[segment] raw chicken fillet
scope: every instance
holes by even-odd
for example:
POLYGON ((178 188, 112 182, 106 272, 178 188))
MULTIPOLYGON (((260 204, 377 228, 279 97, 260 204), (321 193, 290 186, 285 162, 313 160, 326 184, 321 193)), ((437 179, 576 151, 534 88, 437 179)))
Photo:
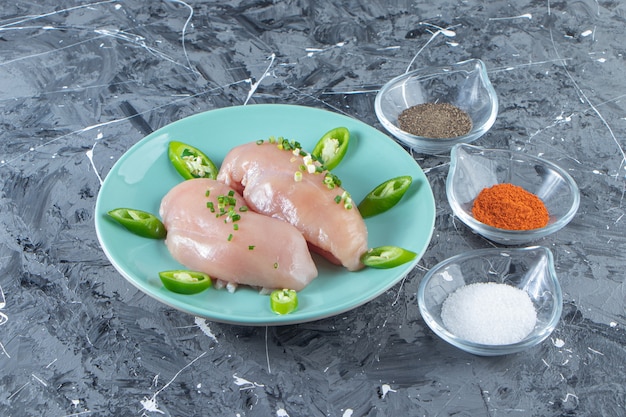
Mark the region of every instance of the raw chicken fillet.
MULTIPOLYGON (((343 266, 352 271, 363 268, 359 258, 368 248, 366 225, 355 204, 349 209, 345 207, 344 200, 338 201, 344 192, 344 188, 338 187, 331 189, 324 182, 325 172, 307 172, 307 162, 300 153, 279 148, 276 143, 265 142, 261 144, 254 142, 234 147, 224 159, 217 178, 241 193, 249 206, 257 212, 283 220, 295 226, 304 236, 314 251, 318 252, 332 262, 343 266)), ((313 166, 320 166, 316 161, 313 166)))
POLYGON ((225 206, 225 214, 220 214, 219 196, 228 197, 231 188, 221 182, 209 179, 191 179, 183 182, 171 189, 161 202, 160 215, 167 230, 166 245, 173 257, 188 269, 207 273, 211 277, 232 283, 249 285, 268 289, 287 288, 299 291, 314 279, 318 273, 302 234, 292 224, 251 211, 240 211, 245 202, 240 194, 234 193, 231 198, 233 204, 225 206))

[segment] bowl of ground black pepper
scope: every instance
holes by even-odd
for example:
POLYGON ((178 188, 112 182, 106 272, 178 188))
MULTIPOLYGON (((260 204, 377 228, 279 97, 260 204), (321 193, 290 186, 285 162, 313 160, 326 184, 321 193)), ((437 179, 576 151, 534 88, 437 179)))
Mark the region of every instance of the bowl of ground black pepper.
POLYGON ((487 132, 496 120, 498 109, 498 98, 488 77, 485 65, 480 59, 472 59, 447 66, 422 68, 394 78, 382 87, 375 98, 375 113, 385 129, 401 142, 409 146, 415 151, 426 154, 440 154, 449 152, 452 146, 458 143, 470 143, 475 141, 487 132))
POLYGON ((545 159, 520 152, 503 149, 488 149, 466 144, 458 144, 451 149, 451 162, 446 183, 447 198, 455 216, 475 232, 492 241, 507 245, 521 245, 547 236, 565 227, 574 217, 578 209, 580 201, 579 190, 573 178, 559 166, 545 159))
POLYGON ((470 353, 483 356, 498 356, 522 351, 543 342, 553 331, 559 322, 562 311, 562 291, 555 272, 553 255, 548 248, 541 246, 522 248, 495 248, 472 250, 449 258, 432 267, 421 280, 417 294, 418 307, 423 319, 433 332, 451 344, 470 353))

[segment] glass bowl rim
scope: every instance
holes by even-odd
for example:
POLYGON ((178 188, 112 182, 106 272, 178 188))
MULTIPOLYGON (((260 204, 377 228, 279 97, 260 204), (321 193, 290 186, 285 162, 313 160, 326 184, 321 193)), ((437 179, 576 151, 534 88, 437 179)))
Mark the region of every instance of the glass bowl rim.
POLYGON ((417 293, 417 299, 418 307, 424 321, 432 331, 445 341, 458 348, 470 353, 485 356, 495 356, 518 352, 526 348, 539 344, 548 337, 556 327, 561 317, 563 306, 563 293, 555 270, 553 254, 550 249, 544 246, 535 245, 521 248, 488 248, 471 250, 447 258, 429 269, 420 282, 417 293), (443 326, 438 324, 425 306, 426 286, 435 274, 447 266, 461 260, 489 255, 511 256, 512 253, 521 254, 533 251, 540 251, 549 259, 547 263, 550 279, 554 285, 553 297, 555 301, 549 320, 544 325, 542 330, 538 332, 534 330, 522 340, 514 343, 499 345, 491 345, 472 342, 458 337, 449 331, 443 326))
POLYGON ((486 148, 464 143, 460 143, 452 146, 449 172, 446 181, 446 193, 448 201, 455 215, 471 228, 486 234, 517 238, 530 235, 546 236, 559 230, 569 223, 577 213, 580 203, 580 192, 576 182, 571 175, 558 165, 546 159, 536 156, 517 151, 497 148, 486 148), (481 222, 477 220, 465 210, 461 206, 455 197, 453 182, 453 178, 457 167, 457 153, 460 148, 467 148, 471 150, 496 154, 508 154, 512 158, 517 157, 525 162, 533 161, 549 167, 560 175, 564 179, 572 193, 573 201, 568 211, 555 221, 541 228, 526 230, 514 230, 498 228, 481 222))
POLYGON ((495 90, 489 79, 485 63, 481 59, 475 58, 465 60, 448 65, 428 66, 420 68, 404 73, 393 78, 384 84, 375 96, 375 112, 379 120, 383 125, 387 129, 395 136, 413 146, 419 146, 419 142, 425 142, 435 144, 441 144, 441 147, 450 147, 458 143, 462 143, 476 140, 483 135, 492 127, 496 120, 499 108, 499 101, 495 90), (473 64, 473 68, 470 72, 476 70, 481 74, 481 78, 485 78, 488 82, 484 83, 491 103, 491 111, 488 119, 481 125, 472 125, 472 129, 467 134, 455 137, 447 138, 434 138, 414 135, 401 129, 385 116, 382 110, 382 100, 386 93, 398 83, 402 80, 411 78, 417 74, 423 74, 452 73, 457 72, 462 68, 473 64))

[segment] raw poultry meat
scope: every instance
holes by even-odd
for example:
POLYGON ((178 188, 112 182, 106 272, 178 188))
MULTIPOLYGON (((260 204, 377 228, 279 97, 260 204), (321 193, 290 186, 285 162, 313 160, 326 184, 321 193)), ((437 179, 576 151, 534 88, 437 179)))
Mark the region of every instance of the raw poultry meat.
POLYGON ((356 206, 352 204, 349 196, 344 189, 337 185, 337 178, 326 171, 320 171, 318 162, 309 160, 310 155, 298 149, 286 151, 283 146, 266 141, 262 143, 253 142, 233 148, 224 159, 217 178, 241 193, 249 206, 257 212, 283 220, 292 224, 302 233, 312 248, 332 262, 343 266, 352 271, 362 268, 360 257, 368 248, 366 225, 356 206))
POLYGON ((304 238, 296 228, 285 222, 241 208, 244 204, 243 197, 221 182, 209 179, 192 179, 183 182, 171 189, 161 201, 160 215, 167 230, 166 245, 173 257, 187 268, 207 273, 212 277, 231 283, 249 285, 268 289, 287 288, 300 291, 318 274, 304 238))

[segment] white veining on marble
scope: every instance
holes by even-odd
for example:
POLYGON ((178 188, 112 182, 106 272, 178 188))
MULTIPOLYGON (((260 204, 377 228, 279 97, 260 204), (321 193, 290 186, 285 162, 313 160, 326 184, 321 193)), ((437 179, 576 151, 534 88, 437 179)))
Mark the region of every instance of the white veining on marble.
POLYGON ((405 275, 402 279, 394 300, 391 304, 393 306, 395 306, 397 303, 399 301, 400 297, 403 293, 402 289, 406 280, 408 276, 409 275, 405 275))
POLYGON ((196 316, 194 320, 195 325, 208 337, 216 343, 219 343, 217 338, 212 332, 206 319, 196 316))
POLYGON ((183 26, 181 33, 181 44, 184 56, 187 62, 187 68, 194 72, 194 73, 199 74, 199 72, 195 69, 191 63, 186 47, 185 38, 187 31, 187 29, 192 19, 194 14, 193 7, 187 3, 181 0, 166 0, 175 3, 180 4, 184 6, 189 10, 189 14, 183 26))
MULTIPOLYGON (((621 160, 616 171, 615 177, 626 177, 626 175, 619 173, 622 169, 626 168, 626 153, 620 142, 614 133, 613 129, 595 105, 591 101, 583 89, 579 85, 569 71, 565 63, 561 63, 561 67, 565 74, 569 79, 577 91, 580 98, 581 102, 588 105, 601 121, 603 123, 616 146, 621 156, 621 160)), ((551 44, 555 53, 558 58, 562 57, 560 53, 554 38, 552 29, 550 28, 549 32, 551 44)), ((623 187, 626 187, 625 183, 623 187)))
POLYGON ((405 73, 408 73, 418 57, 427 46, 440 34, 446 37, 450 38, 456 36, 456 32, 452 30, 460 25, 456 25, 445 28, 440 27, 429 23, 424 22, 420 22, 420 24, 428 27, 437 29, 432 35, 426 43, 416 52, 406 68, 405 73))
POLYGON ((267 366, 268 374, 270 374, 272 373, 271 369, 269 352, 268 339, 268 326, 265 326, 265 350, 267 366))
MULTIPOLYGON (((5 305, 6 307, 6 302, 4 293, 1 286, 0 287, 0 310, 4 309, 5 305)), ((9 318, 4 312, 0 311, 0 326, 4 325, 9 319, 9 318)), ((1 341, 0 343, 0 348, 3 354, 7 356, 8 358, 12 358, 6 350, 1 341)))
POLYGON ((488 19, 488 20, 493 21, 505 20, 522 19, 527 19, 531 20, 533 18, 532 14, 528 13, 522 15, 507 17, 493 17, 488 19))
POLYGON ((45 387, 49 386, 48 385, 43 379, 39 377, 34 374, 31 374, 31 375, 34 379, 45 387))
POLYGON ((384 399, 389 392, 397 392, 397 390, 392 389, 390 385, 388 384, 383 384, 381 387, 381 398, 384 399))
POLYGON ((322 48, 318 48, 310 47, 305 48, 305 52, 307 52, 306 56, 308 57, 312 57, 317 54, 320 53, 329 51, 338 48, 344 47, 347 43, 346 41, 342 41, 335 44, 329 47, 322 48))
POLYGON ((12 398, 16 396, 25 388, 31 383, 29 382, 27 382, 21 386, 8 397, 7 400, 11 400, 12 398))
POLYGON ((235 85, 244 83, 247 81, 245 80, 234 82, 228 85, 209 89, 192 95, 183 97, 161 105, 153 107, 149 109, 131 116, 124 117, 103 122, 94 124, 53 138, 39 145, 32 147, 26 152, 17 155, 10 159, 0 160, 0 168, 1 168, 14 162, 32 152, 40 150, 49 145, 92 130, 113 125, 120 123, 127 122, 135 117, 151 114, 160 110, 196 97, 211 93, 212 92, 221 90, 224 88, 235 85))
MULTIPOLYGON (((144 101, 131 94, 124 96, 105 95, 98 104, 102 106, 101 112, 94 111, 92 118, 81 118, 82 126, 87 126, 68 133, 68 131, 77 128, 72 124, 67 130, 51 130, 49 134, 40 138, 33 138, 24 144, 24 147, 16 148, 15 152, 1 156, 0 169, 14 164, 16 169, 23 169, 24 165, 20 160, 28 155, 35 160, 32 166, 39 169, 43 166, 37 160, 38 156, 50 155, 57 160, 51 161, 44 158, 38 158, 45 161, 44 164, 69 165, 77 161, 70 159, 74 157, 62 152, 66 148, 76 147, 78 149, 76 159, 82 159, 86 172, 92 166, 101 184, 100 172, 105 173, 105 168, 95 169, 106 158, 104 166, 108 160, 118 158, 121 152, 109 146, 114 142, 108 133, 105 140, 92 139, 90 131, 97 128, 110 130, 110 131, 121 130, 133 131, 133 117, 144 118, 152 126, 155 126, 162 120, 168 121, 182 114, 189 114, 192 109, 233 104, 235 101, 242 102, 244 97, 247 105, 255 97, 260 101, 267 98, 277 100, 286 98, 279 92, 268 88, 267 92, 262 90, 266 86, 261 82, 272 76, 279 87, 275 87, 277 91, 280 87, 284 92, 292 92, 296 100, 317 104, 341 113, 357 117, 365 117, 348 106, 360 99, 365 102, 376 93, 376 85, 381 85, 391 68, 397 70, 399 67, 401 72, 407 59, 413 55, 411 65, 415 64, 418 59, 431 52, 426 46, 435 48, 436 43, 434 41, 437 36, 441 42, 437 47, 448 51, 451 57, 457 57, 475 49, 468 48, 468 41, 473 40, 461 37, 460 34, 468 35, 464 30, 452 30, 452 28, 434 27, 429 40, 426 33, 415 40, 418 42, 428 41, 415 55, 405 52, 410 41, 403 40, 401 30, 397 26, 392 29, 398 32, 387 39, 392 45, 376 43, 381 39, 373 37, 371 44, 367 44, 367 47, 380 52, 383 63, 377 79, 374 77, 356 77, 355 79, 347 79, 335 85, 312 84, 305 87, 296 87, 294 80, 299 81, 297 77, 307 75, 305 70, 299 73, 296 70, 302 68, 304 60, 312 68, 319 64, 328 62, 332 66, 339 60, 333 60, 333 54, 357 55, 365 50, 366 42, 363 39, 348 42, 320 42, 318 47, 314 46, 299 51, 303 54, 299 56, 297 51, 294 55, 278 48, 274 56, 264 73, 254 84, 248 74, 253 72, 251 69, 263 66, 267 63, 261 58, 255 63, 245 55, 241 46, 237 51, 238 56, 232 59, 233 66, 242 65, 236 68, 228 68, 227 72, 232 70, 233 80, 219 79, 219 82, 208 81, 216 88, 207 89, 198 80, 196 84, 187 81, 179 84, 184 86, 180 94, 171 95, 171 90, 164 90, 163 94, 156 99, 151 96, 144 101), (121 117, 114 106, 131 96, 133 106, 137 107, 137 116, 121 117), (244 85, 250 89, 233 89, 228 91, 231 86, 244 85), (280 60, 289 60, 289 64, 279 63, 280 60), (291 78, 286 73, 297 73, 291 78), (393 65, 394 59, 402 63, 393 65), (446 37, 445 43, 439 35, 446 37), (84 159, 86 154, 90 165, 84 159), (394 57, 385 53, 396 54, 394 57), (445 36, 453 33, 455 36, 445 36), (170 113, 171 109, 178 109, 170 113), (350 98, 345 100, 345 96, 350 98)), ((579 101, 586 106, 582 111, 576 107, 576 100, 565 101, 548 113, 537 117, 537 120, 544 120, 521 133, 513 130, 496 132, 491 139, 500 140, 503 134, 513 136, 498 143, 511 146, 519 146, 522 150, 525 146, 531 152, 543 152, 544 150, 576 162, 580 170, 576 172, 587 192, 599 181, 592 182, 589 177, 610 176, 618 180, 611 183, 612 188, 615 188, 618 195, 621 188, 623 194, 624 188, 622 183, 626 168, 624 160, 622 126, 617 124, 626 121, 626 117, 616 116, 613 113, 622 111, 623 103, 619 103, 625 96, 619 90, 611 94, 607 91, 602 92, 604 95, 595 94, 594 85, 581 75, 587 71, 608 71, 616 60, 623 58, 618 54, 611 54, 610 47, 600 52, 602 36, 607 36, 601 25, 594 25, 592 22, 581 24, 578 36, 570 36, 565 41, 570 43, 568 46, 560 40, 551 39, 554 51, 557 52, 557 59, 548 59, 555 54, 542 54, 540 41, 533 45, 537 49, 525 59, 524 43, 511 43, 510 46, 515 53, 510 53, 498 57, 490 62, 489 74, 498 74, 500 84, 507 84, 505 77, 521 77, 534 73, 539 77, 562 72, 584 61, 587 63, 579 72, 564 73, 569 81, 564 81, 564 87, 569 87, 573 82, 579 101), (580 128, 578 123, 581 117, 590 121, 599 120, 606 129, 597 129, 598 136, 608 141, 613 140, 620 152, 607 152, 607 161, 586 161, 581 153, 577 153, 568 144, 561 144, 569 140, 566 132, 580 128), (598 45, 597 51, 576 53, 578 48, 598 45), (547 143, 555 143, 552 149, 545 149, 547 143), (621 158, 618 169, 614 169, 613 165, 621 158), (555 72, 553 64, 559 64, 555 72), (541 149, 536 149, 540 145, 545 147, 541 149), (520 135, 518 139, 515 135, 520 135)), ((185 3, 182 0, 164 0, 164 3, 179 4, 190 9, 184 16, 177 12, 180 7, 155 8, 151 12, 155 13, 149 19, 143 15, 144 21, 131 14, 134 13, 128 2, 121 2, 105 8, 100 6, 116 1, 101 1, 53 11, 44 14, 29 14, 28 16, 13 17, 10 19, 11 23, 6 23, 9 19, 6 19, 0 23, 0 32, 9 35, 11 32, 33 30, 49 31, 49 36, 59 36, 59 31, 78 32, 90 39, 83 38, 79 42, 72 42, 70 39, 78 39, 66 37, 63 40, 66 43, 59 43, 50 52, 28 52, 22 49, 19 53, 24 54, 5 62, 0 62, 0 70, 12 70, 19 66, 32 62, 36 63, 44 59, 72 53, 78 53, 85 48, 92 48, 94 43, 99 42, 102 51, 114 51, 117 49, 128 48, 135 50, 138 55, 149 55, 154 64, 166 62, 174 69, 172 73, 178 76, 182 73, 195 73, 197 66, 203 60, 209 61, 220 58, 218 54, 205 58, 209 55, 205 50, 196 49, 196 45, 191 46, 191 39, 202 47, 202 31, 207 28, 204 26, 201 29, 202 18, 211 21, 211 16, 205 17, 199 13, 194 14, 194 6, 197 10, 203 10, 204 4, 191 6, 191 2, 185 3), (59 18, 80 16, 78 12, 87 11, 89 8, 112 12, 113 7, 116 10, 128 11, 128 17, 138 20, 129 20, 127 26, 121 24, 101 27, 62 27, 62 25, 55 23, 62 20, 47 20, 44 25, 38 26, 33 21, 41 17, 59 16, 59 18), (143 31, 142 25, 149 24, 161 25, 171 31, 170 39, 174 39, 173 45, 178 42, 179 51, 174 48, 162 49, 158 46, 161 40, 154 41, 155 43, 149 43, 142 35, 151 31, 143 31), (98 29, 105 29, 111 32, 97 32, 98 29), (174 16, 172 10, 178 10, 174 16), (124 28, 121 30, 114 28, 124 28)), ((599 362, 605 369, 609 360, 614 360, 615 354, 610 349, 583 346, 578 347, 576 341, 569 338, 573 327, 584 328, 586 323, 563 323, 559 335, 567 340, 567 344, 561 337, 548 340, 548 345, 552 344, 556 348, 546 349, 546 358, 541 358, 544 368, 541 368, 543 378, 548 381, 552 373, 555 386, 542 393, 542 398, 552 398, 555 401, 545 401, 555 407, 565 407, 561 412, 577 413, 578 396, 567 386, 572 377, 587 372, 578 364, 583 353, 599 362), (557 369, 567 367, 567 372, 562 373, 557 369), (563 349, 567 345, 568 349, 563 349)), ((144 83, 139 70, 129 75, 137 79, 122 79, 109 83, 108 80, 94 80, 94 84, 82 85, 82 82, 73 83, 71 79, 63 88, 56 88, 53 90, 24 90, 0 96, 0 102, 10 105, 14 99, 33 100, 24 104, 29 105, 38 100, 55 101, 55 95, 66 92, 76 93, 77 98, 81 94, 89 95, 93 91, 94 99, 98 92, 106 90, 107 86, 120 87, 121 89, 136 90, 140 94, 155 89, 144 83)), ((550 30, 550 36, 554 30, 554 36, 562 38, 562 27, 543 25, 551 22, 543 20, 545 13, 527 13, 512 17, 484 16, 484 13, 478 16, 482 16, 482 23, 486 23, 487 21, 502 21, 499 27, 509 23, 507 21, 525 27, 530 27, 527 38, 519 39, 520 41, 529 41, 534 43, 539 40, 550 30), (515 22, 514 19, 528 19, 528 22, 515 22)), ((268 338, 268 328, 265 329, 265 339, 260 330, 246 342, 256 347, 255 355, 244 370, 239 370, 251 379, 264 375, 264 360, 268 371, 271 374, 269 352, 277 350, 275 340, 268 338), (263 352, 263 342, 266 351, 263 352)), ((3 400, 17 402, 18 393, 21 401, 31 389, 42 388, 47 383, 49 388, 51 385, 48 381, 52 381, 51 374, 58 378, 61 371, 55 368, 60 368, 65 359, 60 356, 58 362, 56 358, 50 362, 50 357, 45 358, 47 373, 27 371, 26 376, 30 375, 31 381, 17 388, 16 385, 12 385, 3 400)), ((75 408, 79 405, 77 396, 86 392, 93 395, 91 405, 102 392, 91 387, 81 389, 70 372, 69 383, 72 391, 68 393, 59 388, 58 395, 71 403, 68 405, 75 408)), ((616 235, 619 231, 616 227, 621 225, 624 217, 621 199, 608 199, 612 197, 607 196, 608 205, 619 204, 610 208, 613 218, 603 218, 603 225, 606 223, 606 230, 601 230, 598 233, 610 232, 616 235)), ((451 221, 449 234, 460 238, 459 248, 477 245, 476 239, 468 237, 466 231, 455 222, 442 215, 442 221, 451 221)), ((547 14, 558 23, 571 15, 572 10, 566 8, 567 2, 561 2, 553 10, 549 0, 547 3, 547 14)), ((440 394, 451 396, 449 401, 438 403, 435 400, 432 405, 441 406, 440 413, 451 411, 454 406, 455 394, 448 386, 442 387, 440 394)), ((140 412, 165 414, 157 405, 157 394, 164 396, 164 387, 151 398, 146 398, 144 408, 140 412)), ((589 260, 588 268, 605 272, 609 276, 615 266, 610 263, 602 263, 605 259, 598 255, 598 260, 589 260)), ((94 361, 86 363, 93 366, 92 371, 97 374, 102 365, 102 372, 108 372, 111 368, 107 368, 106 358, 104 355, 89 358, 94 361)), ((586 380, 581 379, 576 389, 580 392, 584 389, 586 394, 585 402, 590 402, 590 397, 599 393, 593 391, 603 386, 602 385, 590 387, 586 380)), ((444 157, 434 160, 436 166, 423 170, 432 174, 430 179, 435 183, 441 179, 437 176, 439 167, 444 168, 447 164, 444 157)), ((90 350, 96 354, 106 352, 102 347, 102 340, 99 341, 95 337, 85 336, 89 343, 84 351, 90 350)), ((408 293, 415 284, 404 280, 395 296, 394 305, 404 296, 409 301, 408 293)), ((610 317, 601 324, 611 328, 611 334, 623 330, 620 323, 622 316, 610 317)), ((379 389, 387 403, 396 402, 405 395, 385 395, 391 392, 397 392, 385 384, 379 389), (385 390, 386 385, 390 390, 385 390)), ((569 243, 574 250, 570 251, 561 250, 559 254, 566 262, 575 258, 578 249, 582 246, 578 242, 569 243)), ((581 308, 584 306, 594 305, 590 300, 569 299, 574 309, 580 307, 585 320, 587 320, 588 309, 581 308)), ((240 386, 240 391, 264 386, 235 376, 235 384, 240 386)), ((196 325, 210 339, 217 343, 217 339, 203 319, 196 318, 196 325)), ((13 297, 11 297, 11 322, 9 324, 12 325, 0 327, 0 338, 5 339, 5 330, 18 322, 13 309, 13 297)), ((240 10, 242 14, 251 19, 256 18, 255 13, 265 13, 270 10, 267 4, 267 10, 253 8, 240 10)), ((61 247, 56 250, 63 252, 68 249, 62 245, 74 238, 73 229, 60 231, 68 234, 63 236, 61 247)), ((225 29, 221 35, 235 37, 243 35, 225 31, 233 28, 225 20, 220 22, 220 29, 225 29)), ((266 36, 272 33, 269 30, 257 38, 269 49, 265 50, 266 57, 273 50, 270 43, 266 43, 266 36)), ((317 373, 309 369, 313 376, 318 376, 321 372, 325 381, 332 376, 334 367, 327 368, 317 373)), ((64 268, 63 278, 76 279, 76 276, 89 276, 89 270, 80 271, 80 274, 69 273, 64 268)), ((120 333, 117 335, 132 340, 133 336, 124 332, 133 327, 119 327, 111 329, 120 333)), ((382 319, 382 329, 388 322, 395 327, 399 323, 394 314, 382 319)), ((582 6, 592 8, 589 5, 595 3, 598 12, 601 8, 605 14, 610 9, 596 1, 592 0, 582 6)), ((526 96, 522 96, 517 104, 528 100, 532 103, 532 100, 539 95, 530 91, 526 96)), ((156 363, 148 363, 146 346, 139 344, 145 364, 153 367, 156 363)), ((231 375, 233 371, 227 364, 216 365, 220 372, 226 372, 226 376, 231 375)), ((296 20, 293 27, 286 25, 278 30, 285 31, 280 34, 288 37, 291 30, 299 24, 296 20)), ((593 212, 582 213, 576 226, 580 227, 588 225, 583 216, 593 215, 593 212)), ((287 413, 287 407, 281 404, 274 405, 270 410, 277 410, 276 413, 287 413)), ((328 414, 342 414, 338 410, 341 405, 334 404, 338 408, 331 408, 333 405, 328 405, 328 414)), ((351 409, 340 409, 345 417, 359 414, 351 409)), ((494 378, 504 375, 500 373, 500 366, 494 365, 492 369, 494 378)), ((154 78, 155 83, 171 81, 161 74, 154 78)), ((532 401, 532 391, 519 398, 519 401, 532 401)), ((10 358, 3 345, 0 343, 0 360, 8 360, 2 357, 3 354, 10 358)), ((504 410, 498 410, 492 404, 485 404, 487 411, 494 413, 504 410)), ((330 326, 328 330, 332 338, 340 327, 330 326)), ((610 235, 606 238, 606 242, 613 244, 619 237, 610 235)), ((58 337, 58 340, 70 340, 74 336, 70 333, 58 337)), ((308 349, 310 347, 285 344, 290 349, 308 349)), ((268 391, 275 389, 278 385, 276 381, 268 382, 268 391)), ((580 273, 581 269, 574 271, 582 276, 576 277, 577 281, 589 278, 580 273)), ((76 268, 84 268, 85 262, 76 260, 76 268)), ((524 364, 523 371, 532 371, 532 364, 524 364)), ((228 344, 228 330, 225 331, 222 343, 228 344)), ((421 164, 425 160, 418 154, 413 157, 421 164)), ((69 416, 91 413, 89 410, 66 415, 69 416)), ((104 294, 117 294, 117 289, 109 289, 104 294)), ((65 105, 68 110, 70 108, 68 102, 57 104, 60 109, 65 105)), ((447 239, 444 233, 439 231, 434 236, 447 239)), ((564 288, 577 288, 566 280, 564 288)), ((408 20, 404 16, 396 22, 406 24, 408 20)), ((418 264, 417 268, 419 271, 426 271, 428 268, 418 264)), ((437 245, 434 248, 434 256, 442 251, 437 245)), ((120 313, 114 313, 113 322, 120 319, 120 313)), ((38 252, 37 256, 50 256, 48 252, 38 252)), ((505 410, 510 412, 518 412, 519 409, 512 407, 505 410)), ((11 339, 10 349, 15 349, 15 339, 11 339)), ((585 243, 591 249, 599 252, 602 248, 591 248, 591 243, 585 243)), ((85 175, 94 184, 97 182, 91 175, 85 175)), ((175 383, 166 394, 173 395, 175 383)), ((178 340, 168 342, 171 346, 181 343, 178 340)), ((219 69, 219 64, 209 68, 209 71, 219 69)), ((220 16, 220 19, 232 18, 232 15, 220 16)), ((288 409, 293 414, 298 412, 290 406, 288 409)), ((250 42, 250 50, 255 47, 254 40, 250 42)), ((479 370, 482 368, 474 363, 472 368, 479 370)), ((13 167, 5 172, 14 175, 13 167)), ((228 47, 234 45, 225 43, 225 55, 228 47)), ((74 262, 75 260, 69 257, 63 261, 74 262)), ((268 404, 267 398, 260 400, 265 405, 268 404)), ((82 383, 86 385, 90 382, 87 377, 82 383)), ((29 8, 29 12, 37 9, 35 5, 29 8)), ((614 399, 607 394, 603 394, 610 401, 614 399)), ((445 242, 439 240, 438 245, 443 247, 445 242)), ((407 389, 399 388, 399 392, 406 393, 407 389)), ((515 10, 500 8, 497 16, 504 10, 515 10)), ((515 384, 514 379, 502 379, 515 384)), ((346 360, 356 359, 347 354, 346 360)), ((587 373, 585 377, 591 380, 594 378, 587 373)), ((158 323, 155 327, 165 333, 158 323)), ((194 397, 193 400, 200 401, 203 397, 194 397)), ((531 118, 523 120, 524 123, 533 121, 531 118)), ((346 379, 345 383, 353 382, 354 379, 346 379)), ((582 197, 588 200, 592 197, 588 195, 582 197)), ((480 241, 479 244, 488 245, 489 243, 480 241)), ((315 334, 315 330, 303 330, 315 334)), ((56 396, 46 397, 54 401, 56 396)), ((246 412, 236 413, 235 415, 244 415, 246 412)), ((364 58, 361 62, 368 63, 368 60, 364 58)), ((581 415, 583 402, 580 400, 581 415)), ((30 166, 31 162, 29 160, 25 166, 30 166)), ((300 401, 310 401, 311 397, 300 401)), ((78 205, 75 200, 69 203, 78 205)), ((425 261, 427 266, 432 259, 425 261)), ((507 373, 513 374, 512 370, 507 370, 507 373)), ((486 10, 490 4, 484 4, 486 10)), ((134 365, 131 359, 129 367, 134 365)), ((390 379, 378 379, 379 382, 390 379)), ((199 382, 196 386, 199 389, 201 386, 199 382)), ((93 290, 100 295, 97 288, 93 290)), ((501 398, 503 406, 506 401, 501 398)), ((515 111, 510 109, 507 110, 510 113, 515 111)), ((155 386, 159 378, 155 378, 155 386)), ((361 109, 366 107, 361 103, 361 109)), ((105 285, 115 285, 107 282, 105 285)), ((493 396, 496 396, 495 386, 493 396)), ((621 390, 615 396, 621 395, 621 390)), ((185 340, 183 345, 188 347, 185 340)), ((288 388, 284 393, 289 394, 288 388)), ((416 20, 408 24, 415 24, 416 20)), ((54 126, 54 119, 50 125, 54 126)), ((96 314, 101 310, 94 310, 96 314)), ((143 365, 139 363, 139 370, 143 365)), ((205 386, 209 385, 205 379, 205 386)), ((446 23, 440 23, 444 27, 446 23)), ((233 359, 237 354, 233 353, 233 359)), ((353 370, 347 367, 347 371, 353 370)), ((120 388, 120 394, 124 389, 120 388)), ((260 396, 262 390, 258 390, 260 396)), ((461 394, 457 395, 460 400, 461 394)), ((172 334, 167 332, 167 336, 172 334)))
POLYGON ((590 347, 587 347, 588 350, 593 353, 599 355, 603 356, 605 355, 601 352, 590 347))
POLYGON ((258 80, 253 83, 252 80, 248 80, 250 83, 250 89, 244 102, 243 105, 246 105, 255 93, 257 89, 260 84, 266 77, 270 75, 270 70, 272 67, 277 56, 273 53, 267 58, 271 61, 270 62, 264 72, 258 80))
POLYGON ((8 23, 0 25, 0 28, 9 27, 19 24, 55 15, 64 14, 73 11, 86 8, 91 8, 98 5, 117 2, 119 0, 105 0, 97 2, 89 3, 75 6, 37 15, 32 15, 16 18, 19 20, 7 19, 8 20, 12 20, 8 23))
POLYGON ((265 387, 263 386, 265 385, 254 382, 253 382, 241 377, 237 376, 237 374, 234 374, 233 377, 235 385, 239 386, 241 391, 242 390, 248 390, 261 387, 265 387))
MULTIPOLYGON (((76 42, 72 44, 53 49, 46 51, 23 56, 15 59, 0 62, 0 67, 8 66, 11 64, 22 61, 57 53, 64 50, 71 49, 75 49, 76 47, 105 37, 104 35, 92 38, 81 41, 76 42)), ((32 29, 30 28, 11 28, 8 30, 28 29, 32 29)), ((0 28, 0 33, 4 30, 1 26, 0 28)))
POLYGON ((94 142, 93 147, 87 151, 85 153, 90 162, 95 174, 97 177, 101 186, 103 183, 103 181, 99 173, 97 168, 94 163, 93 156, 94 150, 96 146, 97 142, 94 142))
MULTIPOLYGON (((155 392, 150 398, 144 397, 140 402, 142 406, 142 411, 156 412, 162 414, 166 413, 158 408, 157 396, 163 391, 168 388, 181 373, 201 358, 206 355, 206 352, 202 352, 199 356, 194 359, 177 372, 166 384, 155 392)), ((142 414, 145 415, 145 413, 142 414)))

